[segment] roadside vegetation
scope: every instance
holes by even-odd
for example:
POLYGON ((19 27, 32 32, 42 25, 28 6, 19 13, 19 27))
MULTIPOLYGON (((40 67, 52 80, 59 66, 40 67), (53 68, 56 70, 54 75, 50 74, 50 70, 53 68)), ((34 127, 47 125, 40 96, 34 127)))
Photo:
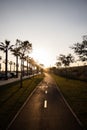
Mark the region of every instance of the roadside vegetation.
POLYGON ((52 73, 52 75, 61 91, 67 101, 77 116, 85 127, 87 128, 87 82, 84 82, 79 80, 69 79, 67 77, 67 79, 63 77, 56 75, 52 73))
POLYGON ((26 100, 31 93, 39 83, 43 80, 44 76, 44 74, 40 74, 38 75, 37 75, 34 77, 27 79, 26 78, 23 82, 23 85, 21 89, 20 86, 20 82, 17 82, 6 85, 0 87, 0 129, 4 130, 8 125, 15 115, 26 100))
POLYGON ((51 71, 57 75, 59 75, 66 78, 79 80, 84 81, 86 81, 87 83, 87 65, 83 66, 73 67, 62 68, 58 68, 54 67, 50 69, 51 71))

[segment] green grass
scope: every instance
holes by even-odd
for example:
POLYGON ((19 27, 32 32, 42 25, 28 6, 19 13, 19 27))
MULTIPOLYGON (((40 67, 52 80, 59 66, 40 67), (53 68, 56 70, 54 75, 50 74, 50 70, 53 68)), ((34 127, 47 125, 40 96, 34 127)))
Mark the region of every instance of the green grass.
POLYGON ((0 128, 4 130, 8 125, 15 115, 20 108, 23 104, 32 91, 33 91, 38 84, 43 79, 44 75, 42 75, 44 74, 40 75, 30 78, 32 79, 27 79, 23 81, 23 86, 24 87, 20 88, 20 84, 19 82, 13 83, 0 87, 0 128))
POLYGON ((86 128, 87 128, 87 82, 80 81, 76 80, 72 80, 68 79, 52 74, 52 75, 61 91, 63 94, 65 98, 73 110, 76 114, 77 116, 86 128))

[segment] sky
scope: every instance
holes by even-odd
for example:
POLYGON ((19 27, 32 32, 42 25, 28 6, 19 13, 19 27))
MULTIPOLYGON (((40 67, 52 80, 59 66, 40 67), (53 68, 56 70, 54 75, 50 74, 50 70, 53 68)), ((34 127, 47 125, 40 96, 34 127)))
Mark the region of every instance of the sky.
MULTIPOLYGON (((0 0, 0 42, 4 42, 5 40, 6 39, 11 41, 11 44, 15 44, 17 38, 23 41, 25 40, 29 40, 32 44, 33 48, 32 53, 33 54, 29 56, 35 57, 33 58, 40 63, 45 65, 46 67, 54 65, 56 61, 56 57, 60 54, 64 54, 66 55, 73 52, 69 47, 73 45, 75 43, 83 41, 82 37, 83 35, 87 35, 87 0, 0 0)), ((9 60, 13 60, 13 56, 9 54, 9 60)), ((0 50, 0 55, 4 57, 4 55, 0 50)))

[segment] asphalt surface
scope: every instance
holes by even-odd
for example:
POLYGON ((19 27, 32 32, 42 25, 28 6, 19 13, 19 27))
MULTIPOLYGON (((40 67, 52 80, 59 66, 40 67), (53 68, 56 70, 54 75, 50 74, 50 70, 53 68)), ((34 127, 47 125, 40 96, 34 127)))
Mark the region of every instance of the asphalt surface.
POLYGON ((11 130, 83 130, 83 129, 77 121, 75 117, 73 115, 69 108, 68 108, 61 95, 57 88, 55 83, 49 74, 48 75, 47 73, 45 78, 40 85, 38 85, 36 89, 20 113, 8 129, 11 130))

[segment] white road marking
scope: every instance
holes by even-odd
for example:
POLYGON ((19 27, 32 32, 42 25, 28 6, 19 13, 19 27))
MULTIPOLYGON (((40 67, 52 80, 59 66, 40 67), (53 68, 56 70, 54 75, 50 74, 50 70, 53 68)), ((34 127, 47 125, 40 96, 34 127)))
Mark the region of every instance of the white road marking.
POLYGON ((45 100, 44 103, 44 108, 47 108, 47 100, 45 100))
POLYGON ((47 90, 45 90, 45 94, 47 94, 47 90))

